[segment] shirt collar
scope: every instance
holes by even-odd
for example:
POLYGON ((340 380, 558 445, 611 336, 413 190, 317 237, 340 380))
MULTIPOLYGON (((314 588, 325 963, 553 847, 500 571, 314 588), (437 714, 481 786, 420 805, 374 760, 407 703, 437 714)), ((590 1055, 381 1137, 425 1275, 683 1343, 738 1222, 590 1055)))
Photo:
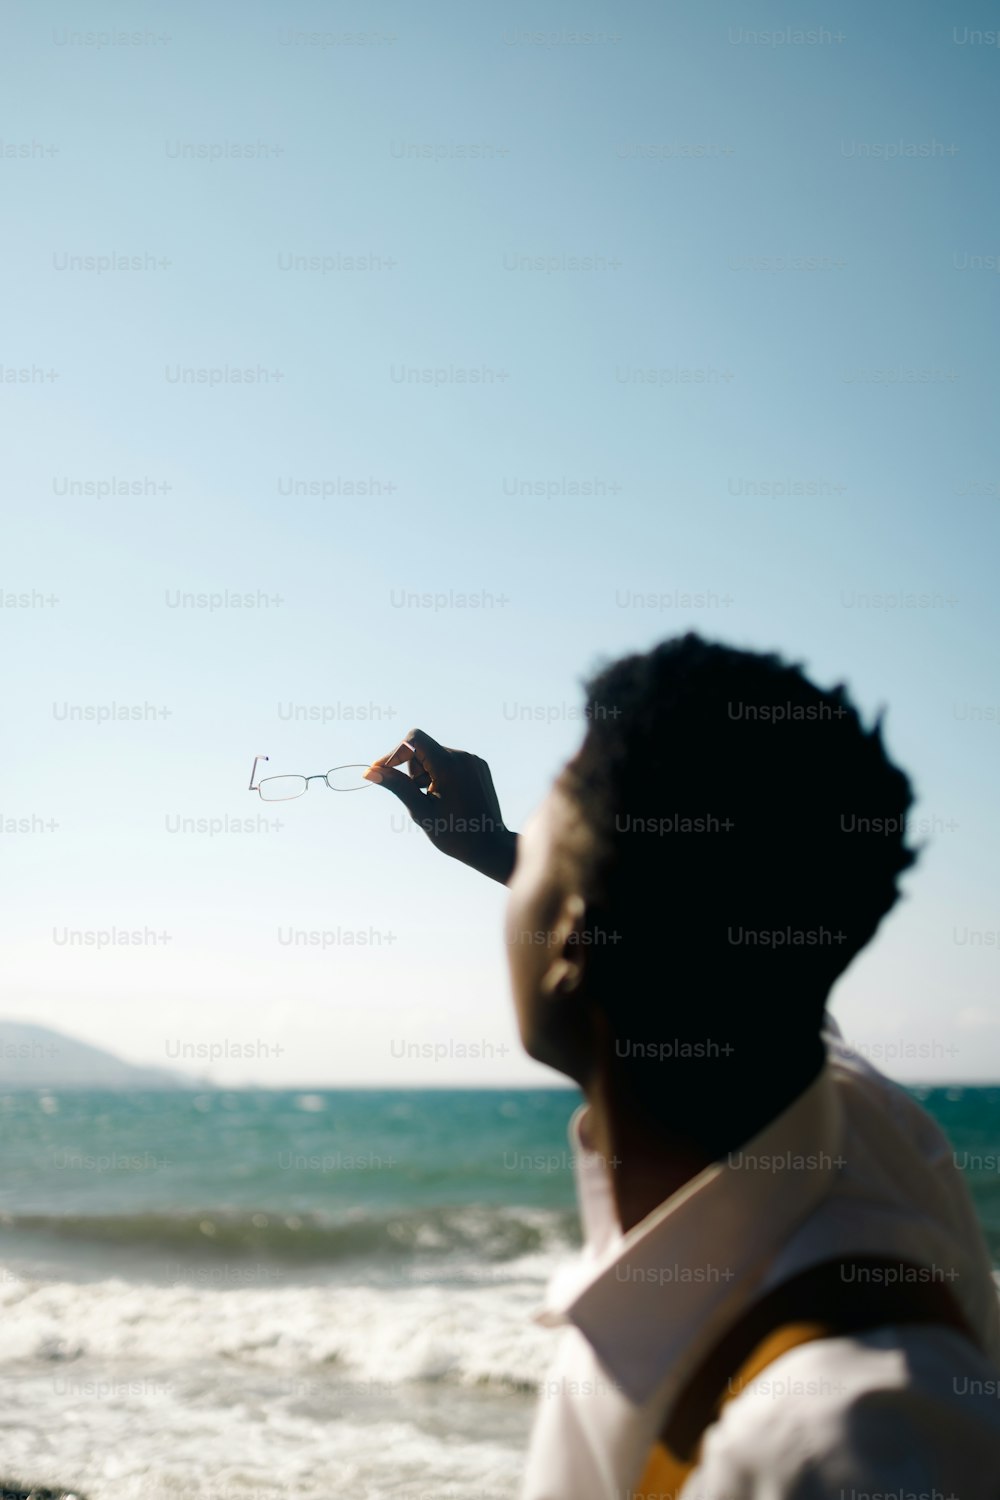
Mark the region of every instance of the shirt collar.
POLYGON ((588 1143, 588 1106, 576 1110, 569 1127, 585 1243, 581 1257, 554 1275, 539 1322, 574 1324, 630 1400, 643 1404, 658 1388, 668 1407, 702 1356, 749 1303, 777 1249, 826 1194, 839 1166, 843 1124, 840 1104, 828 1062, 810 1085, 742 1149, 707 1167, 624 1234, 617 1222, 608 1168, 588 1143))

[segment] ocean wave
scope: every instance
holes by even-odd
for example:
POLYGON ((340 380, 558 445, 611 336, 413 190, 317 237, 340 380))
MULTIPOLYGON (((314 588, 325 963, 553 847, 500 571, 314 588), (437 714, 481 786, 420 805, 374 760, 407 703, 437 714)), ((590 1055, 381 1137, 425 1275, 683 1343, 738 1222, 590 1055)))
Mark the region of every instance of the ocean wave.
POLYGON ((0 1235, 40 1235, 66 1243, 165 1253, 198 1260, 259 1260, 288 1265, 335 1265, 353 1260, 440 1259, 458 1254, 501 1263, 571 1247, 577 1242, 576 1213, 556 1210, 481 1206, 425 1209, 382 1215, 358 1213, 335 1222, 315 1216, 267 1212, 217 1211, 123 1215, 0 1215, 0 1235))
POLYGON ((0 1315, 3 1321, 5 1365, 26 1360, 64 1382, 95 1365, 123 1370, 209 1368, 217 1363, 279 1372, 301 1383, 334 1377, 370 1383, 373 1393, 405 1381, 450 1382, 530 1391, 552 1351, 552 1335, 531 1318, 543 1300, 537 1275, 461 1287, 436 1283, 372 1287, 364 1285, 287 1285, 211 1288, 188 1285, 152 1285, 114 1280, 80 1283, 35 1280, 0 1268, 0 1315))

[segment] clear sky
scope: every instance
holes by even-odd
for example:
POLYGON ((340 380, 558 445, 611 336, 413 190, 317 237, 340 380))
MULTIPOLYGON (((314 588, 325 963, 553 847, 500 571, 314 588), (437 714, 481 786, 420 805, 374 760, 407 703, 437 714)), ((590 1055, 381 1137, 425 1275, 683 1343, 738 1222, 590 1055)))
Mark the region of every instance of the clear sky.
POLYGON ((220 1083, 554 1083, 557 1076, 521 1057, 509 1008, 500 926, 504 891, 433 852, 382 790, 336 797, 320 785, 274 814, 246 790, 253 755, 269 753, 272 770, 314 772, 388 751, 412 724, 490 760, 508 823, 517 828, 579 738, 580 677, 601 660, 685 629, 803 659, 820 682, 846 681, 867 716, 886 704, 888 747, 914 777, 930 840, 901 905, 834 994, 845 1033, 903 1079, 1000 1077, 997 590, 1000 472, 995 425, 999 234, 996 10, 987 4, 781 4, 686 0, 477 5, 391 0, 357 3, 9 5, 2 20, 3 524, 0 681, 6 720, 0 830, 4 1015, 55 1025, 142 1063, 183 1065, 192 1048, 229 1048, 210 1072, 220 1083), (113 931, 149 934, 139 946, 111 944, 113 931))

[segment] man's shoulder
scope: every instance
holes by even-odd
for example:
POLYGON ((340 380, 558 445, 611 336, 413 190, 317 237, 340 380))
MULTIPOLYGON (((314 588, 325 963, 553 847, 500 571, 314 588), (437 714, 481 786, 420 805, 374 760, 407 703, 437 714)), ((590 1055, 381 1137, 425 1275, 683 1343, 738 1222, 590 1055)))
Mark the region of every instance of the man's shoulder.
POLYGON ((726 1404, 718 1421, 706 1432, 701 1462, 683 1493, 683 1500, 799 1500, 844 1500, 845 1495, 899 1494, 902 1476, 915 1476, 903 1491, 961 1495, 963 1500, 993 1500, 1000 1463, 1000 1371, 961 1335, 943 1327, 925 1325, 886 1328, 855 1336, 821 1339, 797 1346, 776 1360, 739 1396, 726 1404))
POLYGON ((906 1087, 882 1071, 874 1059, 883 1060, 881 1054, 874 1052, 874 1046, 866 1051, 859 1050, 846 1039, 828 1014, 824 1020, 823 1039, 830 1069, 839 1086, 855 1096, 866 1099, 891 1116, 904 1128, 911 1129, 915 1123, 926 1145, 933 1146, 946 1140, 944 1133, 931 1116, 906 1087))

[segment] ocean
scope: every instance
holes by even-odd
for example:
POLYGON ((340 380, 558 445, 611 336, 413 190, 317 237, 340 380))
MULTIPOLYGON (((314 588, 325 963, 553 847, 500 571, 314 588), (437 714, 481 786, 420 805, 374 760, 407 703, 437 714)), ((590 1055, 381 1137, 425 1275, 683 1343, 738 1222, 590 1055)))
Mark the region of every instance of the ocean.
MULTIPOLYGON (((93 1500, 165 1500, 183 1495, 221 1500, 308 1500, 349 1492, 355 1500, 513 1500, 552 1334, 531 1321, 554 1265, 579 1243, 567 1125, 579 1095, 556 1089, 12 1094, 0 1098, 0 1284, 3 1336, 0 1475, 78 1490, 93 1500)), ((968 1179, 995 1261, 1000 1264, 1000 1087, 913 1090, 948 1133, 968 1179)))

